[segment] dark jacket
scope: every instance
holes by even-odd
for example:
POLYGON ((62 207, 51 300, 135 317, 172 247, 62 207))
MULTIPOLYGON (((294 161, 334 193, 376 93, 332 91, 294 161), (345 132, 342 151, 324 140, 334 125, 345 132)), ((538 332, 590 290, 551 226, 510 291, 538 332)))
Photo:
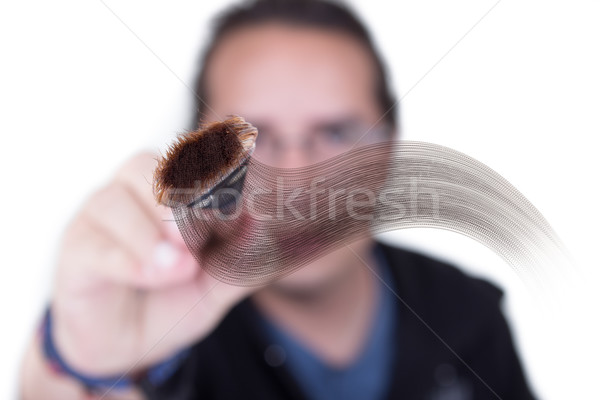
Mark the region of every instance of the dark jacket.
MULTIPOLYGON (((452 265, 412 252, 379 243, 392 271, 397 302, 397 342, 393 375, 387 399, 463 400, 472 399, 497 399, 516 400, 533 398, 514 348, 509 329, 500 309, 501 290, 484 280, 467 276, 452 265)), ((285 365, 273 367, 265 361, 264 352, 269 345, 252 302, 248 299, 234 307, 215 330, 205 339, 193 346, 190 356, 170 379, 158 388, 144 381, 142 387, 149 399, 216 399, 220 400, 243 399, 307 399, 285 365)))

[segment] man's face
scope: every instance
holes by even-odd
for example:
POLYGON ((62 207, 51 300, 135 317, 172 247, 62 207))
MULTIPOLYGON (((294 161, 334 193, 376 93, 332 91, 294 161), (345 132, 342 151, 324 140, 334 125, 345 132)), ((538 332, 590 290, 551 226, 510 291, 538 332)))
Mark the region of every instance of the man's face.
MULTIPOLYGON (((360 42, 346 34, 320 29, 272 24, 243 28, 225 37, 215 50, 209 64, 207 74, 209 107, 208 119, 221 119, 230 114, 240 115, 258 128, 259 133, 254 157, 261 162, 278 167, 297 168, 321 161, 346 151, 357 145, 379 140, 376 131, 365 134, 379 119, 383 113, 375 96, 375 70, 372 58, 360 42)), ((284 279, 292 284, 310 284, 341 274, 344 265, 357 264, 352 251, 342 248, 331 253, 284 279)), ((353 243, 353 247, 359 251, 369 244, 368 240, 353 243)))

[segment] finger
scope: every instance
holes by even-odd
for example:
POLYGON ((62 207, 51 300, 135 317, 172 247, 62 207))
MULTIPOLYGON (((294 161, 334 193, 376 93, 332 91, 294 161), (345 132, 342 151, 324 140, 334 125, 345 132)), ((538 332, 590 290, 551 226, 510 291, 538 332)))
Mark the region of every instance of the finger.
MULTIPOLYGON (((153 264, 143 264, 121 243, 117 239, 95 225, 82 215, 74 223, 65 234, 63 245, 65 250, 61 252, 59 264, 70 282, 84 285, 98 285, 98 279, 110 282, 143 288, 159 288, 191 280, 197 272, 197 264, 190 261, 188 255, 183 256, 168 268, 153 264)), ((158 248, 153 249, 154 257, 161 257, 160 251, 165 251, 158 248)))
POLYGON ((127 161, 118 171, 115 176, 115 181, 123 184, 129 188, 151 218, 157 225, 164 236, 169 240, 173 240, 181 246, 183 244, 183 240, 177 229, 171 209, 163 205, 157 203, 154 197, 152 184, 154 171, 157 165, 158 155, 150 152, 144 152, 138 154, 127 161))
POLYGON ((105 231, 107 235, 113 237, 115 241, 131 252, 136 259, 143 264, 152 264, 152 251, 162 240, 159 228, 151 219, 129 189, 122 184, 113 183, 94 194, 83 208, 82 215, 98 228, 105 231))
POLYGON ((130 186, 133 191, 140 199, 148 211, 154 214, 159 215, 157 204, 154 198, 152 185, 153 181, 153 174, 158 162, 158 155, 150 152, 140 152, 129 159, 118 169, 114 177, 115 180, 123 183, 127 186, 130 186))

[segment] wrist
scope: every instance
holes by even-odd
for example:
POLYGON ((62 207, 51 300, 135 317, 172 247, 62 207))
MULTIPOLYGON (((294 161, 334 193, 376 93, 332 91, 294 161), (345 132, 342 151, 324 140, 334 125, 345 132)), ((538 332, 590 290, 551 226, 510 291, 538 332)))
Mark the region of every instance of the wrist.
POLYGON ((32 338, 24 356, 20 371, 19 398, 25 400, 33 400, 38 399, 51 400, 55 399, 65 400, 69 399, 86 400, 91 399, 78 382, 65 375, 58 374, 49 366, 44 357, 43 352, 42 339, 40 335, 35 335, 32 338))
POLYGON ((94 394, 115 393, 129 391, 136 388, 138 384, 142 379, 158 386, 168 379, 177 369, 189 354, 189 349, 184 349, 168 359, 143 370, 133 372, 127 371, 117 374, 98 376, 85 373, 69 364, 57 348, 53 331, 53 317, 49 306, 44 316, 39 332, 40 342, 45 363, 56 375, 67 376, 79 383, 87 393, 94 394))

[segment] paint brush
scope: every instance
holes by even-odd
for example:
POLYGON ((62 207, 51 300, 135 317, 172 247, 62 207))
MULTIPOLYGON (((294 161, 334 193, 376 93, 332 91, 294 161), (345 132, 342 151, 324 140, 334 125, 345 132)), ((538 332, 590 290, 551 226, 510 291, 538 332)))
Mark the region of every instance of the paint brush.
POLYGON ((232 116, 225 120, 202 125, 198 130, 181 134, 167 150, 165 155, 159 160, 154 175, 153 185, 155 198, 158 203, 171 207, 186 206, 190 208, 200 208, 204 209, 215 208, 225 212, 239 201, 247 171, 247 163, 254 150, 258 132, 256 128, 239 116, 232 116))

